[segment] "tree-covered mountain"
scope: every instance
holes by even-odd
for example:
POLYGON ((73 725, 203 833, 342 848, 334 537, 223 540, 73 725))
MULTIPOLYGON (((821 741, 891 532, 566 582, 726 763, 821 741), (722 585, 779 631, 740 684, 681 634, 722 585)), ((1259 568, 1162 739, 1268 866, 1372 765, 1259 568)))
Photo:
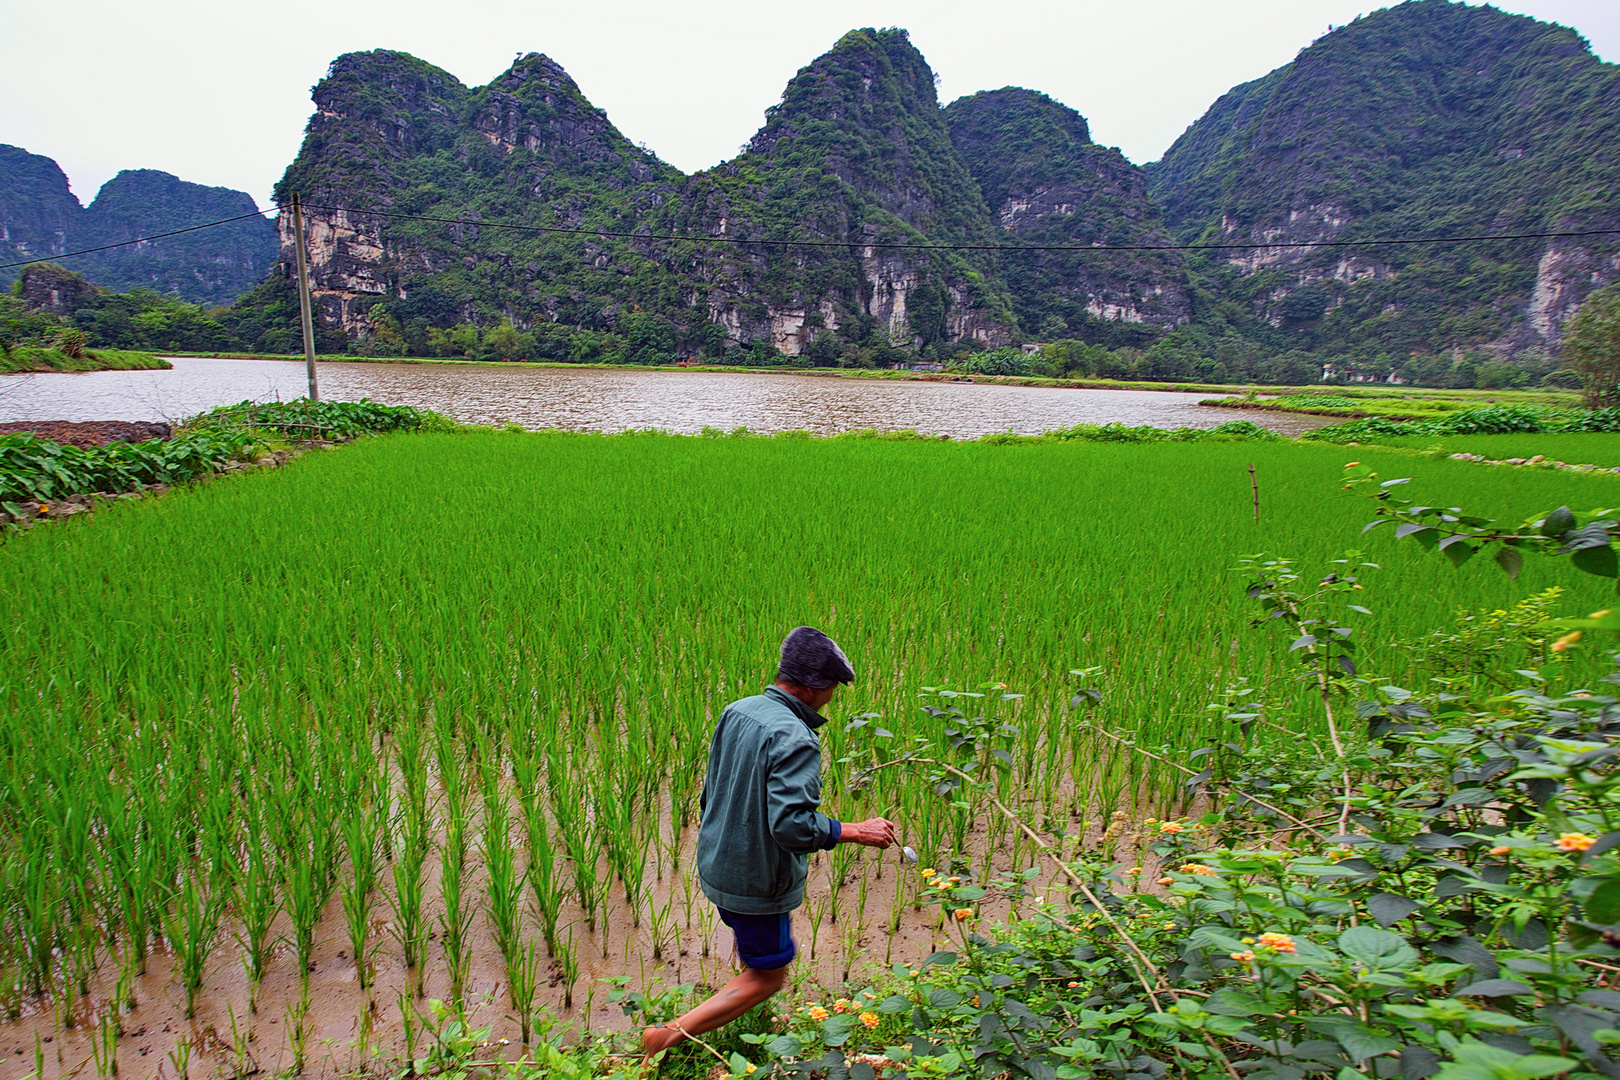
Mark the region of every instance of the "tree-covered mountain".
MULTIPOLYGON (((1620 228, 1620 66, 1600 62, 1575 31, 1493 9, 1439 0, 1414 0, 1359 19, 1322 37, 1282 68, 1225 94, 1149 169, 1154 193, 1179 236, 1186 241, 1258 243, 1531 233, 1620 228)), ((1216 276, 1214 287, 1246 316, 1284 332, 1287 340, 1329 354, 1407 354, 1484 345, 1499 353, 1557 349, 1563 324, 1589 290, 1620 274, 1620 235, 1599 237, 1404 247, 1268 249, 1230 255, 1231 274, 1216 276)))
MULTIPOLYGON (((957 99, 944 112, 956 150, 976 178, 989 209, 1006 237, 1029 247, 1148 246, 1174 243, 1148 190, 1146 174, 1116 150, 1092 143, 1087 122, 1078 112, 1036 91, 1009 87, 957 99)), ((1189 318, 1184 267, 1175 251, 1004 251, 1001 263, 1021 329, 1031 338, 1080 338, 1112 344, 1144 344, 1189 318)))
POLYGON ((929 245, 995 246, 998 236, 973 176, 955 151, 936 96, 933 73, 903 30, 853 30, 794 77, 742 155, 692 178, 684 188, 674 230, 683 234, 728 235, 747 240, 804 239, 831 247, 692 245, 696 274, 712 314, 734 340, 764 339, 783 352, 827 358, 873 343, 922 349, 953 345, 994 346, 1010 341, 1016 326, 994 251, 922 251, 929 245))
MULTIPOLYGON (((67 178, 54 160, 13 146, 0 145, 0 262, 55 256, 254 213, 258 209, 246 192, 185 182, 165 172, 126 169, 104 184, 88 209, 70 191, 67 178)), ((266 219, 256 217, 200 231, 77 257, 72 267, 94 283, 120 291, 146 287, 162 294, 174 293, 193 303, 228 304, 261 281, 279 253, 275 227, 266 219)), ((16 269, 1 271, 0 283, 9 284, 18 276, 16 269)))

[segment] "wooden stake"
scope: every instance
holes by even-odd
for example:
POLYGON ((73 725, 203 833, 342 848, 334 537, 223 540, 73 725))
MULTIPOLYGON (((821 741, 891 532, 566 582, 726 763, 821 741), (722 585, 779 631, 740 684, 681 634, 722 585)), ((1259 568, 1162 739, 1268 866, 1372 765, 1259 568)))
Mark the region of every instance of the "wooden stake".
POLYGON ((292 200, 295 234, 295 246, 303 340, 308 380, 308 399, 313 402, 319 401, 314 344, 312 313, 312 302, 308 277, 304 230, 299 193, 294 192, 292 200))
POLYGON ((1253 495, 1253 511, 1255 524, 1258 524, 1260 520, 1260 506, 1259 493, 1255 467, 1253 463, 1249 463, 1248 467, 1253 495))

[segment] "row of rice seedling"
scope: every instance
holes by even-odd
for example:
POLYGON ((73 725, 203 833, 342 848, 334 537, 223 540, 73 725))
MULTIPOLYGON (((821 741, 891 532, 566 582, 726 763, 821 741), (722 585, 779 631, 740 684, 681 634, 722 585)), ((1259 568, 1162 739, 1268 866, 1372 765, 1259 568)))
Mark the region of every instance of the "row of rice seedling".
MULTIPOLYGON (((367 1016, 391 1000, 407 1013, 433 988, 459 1004, 488 993, 477 973, 494 964, 503 1001, 526 1041, 535 1007, 593 993, 582 972, 687 963, 717 974, 712 913, 696 888, 690 856, 709 733, 721 707, 768 682, 781 633, 800 622, 819 625, 842 642, 860 672, 824 732, 827 811, 842 818, 888 815, 926 862, 970 875, 1034 865, 1034 853, 970 789, 944 801, 912 772, 888 768, 857 790, 848 780, 919 732, 1009 764, 994 792, 1042 827, 1094 839, 1113 815, 1178 797, 1180 782, 1087 725, 1151 745, 1192 748, 1224 733, 1206 710, 1241 678, 1270 672, 1270 642, 1249 633, 1227 567, 1259 549, 1323 560, 1354 544, 1365 508, 1334 493, 1343 449, 1222 444, 1006 446, 627 437, 474 435, 388 438, 19 539, 0 558, 0 591, 16 600, 0 646, 0 822, 0 1010, 73 1028, 141 1009, 142 974, 156 949, 187 1012, 209 1009, 208 989, 239 964, 247 987, 239 1012, 281 1015, 293 1059, 306 1053, 314 967, 324 941, 341 941, 367 1016), (1024 697, 951 698, 920 691, 994 682, 1024 697), (1253 522, 1247 464, 1261 476, 1264 513, 1253 522), (1096 685, 1103 700, 1070 709, 1075 690, 1096 685)), ((1404 600, 1397 616, 1376 608, 1363 631, 1367 670, 1403 677, 1405 653, 1382 646, 1448 623, 1453 614, 1565 585, 1571 611, 1599 605, 1598 586, 1556 563, 1530 565, 1519 582, 1394 555, 1377 533, 1364 541, 1404 600)), ((804 951, 832 959, 835 979, 894 958, 901 923, 923 924, 916 881, 876 855, 842 848, 819 860, 804 951)), ((1616 501, 1620 485, 1606 478, 1523 474, 1506 494, 1496 473, 1453 462, 1390 458, 1441 497, 1499 516, 1616 501)))

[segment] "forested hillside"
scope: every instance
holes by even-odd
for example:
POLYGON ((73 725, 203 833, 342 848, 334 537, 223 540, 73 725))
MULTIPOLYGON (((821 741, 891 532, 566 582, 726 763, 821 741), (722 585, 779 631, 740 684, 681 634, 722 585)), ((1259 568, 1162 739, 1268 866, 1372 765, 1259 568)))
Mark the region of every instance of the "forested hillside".
MULTIPOLYGON (((185 182, 167 173, 151 170, 124 170, 108 181, 88 208, 81 206, 56 161, 13 146, 0 147, 0 262, 55 256, 254 213, 258 209, 247 193, 185 182)), ((250 218, 213 228, 75 258, 72 268, 99 285, 121 291, 139 288, 174 294, 193 303, 228 304, 262 280, 279 252, 275 226, 266 219, 250 218)), ((18 273, 15 269, 0 271, 0 284, 10 285, 18 273)))
MULTIPOLYGON (((1620 66, 1600 62, 1575 31, 1493 9, 1436 0, 1416 0, 1357 20, 1319 39, 1289 64, 1220 98, 1150 170, 1153 192, 1183 241, 1255 243, 1532 233, 1620 228, 1620 199, 1613 180, 1620 165, 1620 66)), ((1620 234, 1605 237, 1388 248, 1260 249, 1228 256, 1237 274, 1220 278, 1220 291, 1248 317, 1283 331, 1299 346, 1327 354, 1402 356, 1463 346, 1492 346, 1497 352, 1557 351, 1564 323, 1587 292, 1620 272, 1620 234)))

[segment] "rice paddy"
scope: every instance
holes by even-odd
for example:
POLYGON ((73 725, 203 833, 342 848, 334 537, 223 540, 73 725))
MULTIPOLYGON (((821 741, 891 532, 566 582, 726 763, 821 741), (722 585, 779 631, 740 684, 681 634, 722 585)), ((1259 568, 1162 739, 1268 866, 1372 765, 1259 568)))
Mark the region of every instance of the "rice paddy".
MULTIPOLYGON (((977 875, 1035 864, 1013 831, 937 798, 915 774, 891 768, 858 792, 846 784, 874 728, 937 737, 921 688, 999 683, 1026 696, 993 705, 1014 726, 1008 789, 1036 824, 1081 835, 1119 810, 1136 819, 1177 797, 1178 781, 1073 721, 1074 669, 1100 668, 1087 719, 1125 738, 1190 750, 1221 734, 1206 707, 1238 679, 1278 669, 1282 644, 1253 629, 1230 566, 1261 550, 1313 567, 1357 545, 1385 568, 1369 578, 1362 667, 1399 681, 1409 674, 1400 641, 1449 624, 1459 610, 1505 606, 1557 584, 1569 613, 1606 605, 1609 585, 1549 559, 1512 582, 1489 566, 1452 567, 1380 532, 1358 536, 1370 510, 1336 486, 1348 455, 1414 479, 1411 495, 1514 519, 1567 502, 1581 509, 1620 502, 1620 480, 1296 444, 1010 445, 491 434, 392 436, 33 531, 0 547, 0 590, 11 610, 0 646, 0 1018, 0 1075, 105 1073, 182 1075, 204 1058, 228 1076, 254 1069, 334 1072, 415 1053, 434 997, 483 1014, 499 1036, 525 1042, 541 1005, 584 1024, 608 1021, 606 977, 629 985, 724 982, 730 963, 689 859, 710 729, 722 706, 768 683, 779 638, 795 624, 816 624, 840 641, 858 671, 823 728, 826 811, 843 819, 888 815, 925 864, 977 875), (1253 521, 1249 463, 1261 483, 1261 522, 1253 521), (853 734, 844 722, 863 713, 882 717, 853 734)), ((795 929, 806 956, 798 977, 832 984, 929 951, 935 938, 914 900, 916 871, 858 848, 820 855, 795 929)), ((1305 713, 1285 722, 1306 739, 1318 734, 1305 713)))

